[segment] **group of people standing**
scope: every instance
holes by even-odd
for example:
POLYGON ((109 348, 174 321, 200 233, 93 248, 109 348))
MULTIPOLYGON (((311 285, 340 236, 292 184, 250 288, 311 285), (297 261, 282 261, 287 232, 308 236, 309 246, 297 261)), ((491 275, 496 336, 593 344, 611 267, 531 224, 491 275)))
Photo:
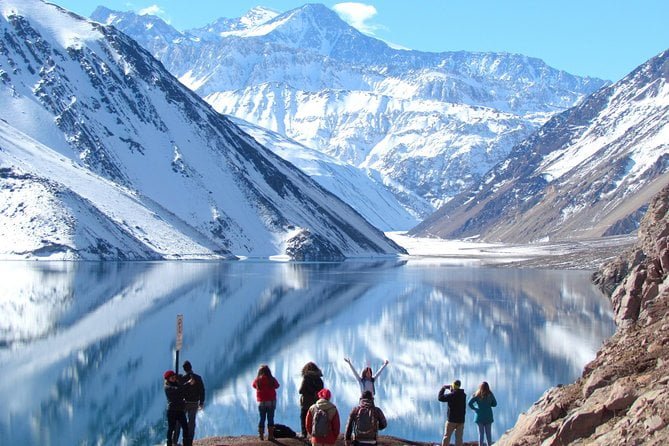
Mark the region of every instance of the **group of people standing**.
POLYGON ((484 446, 484 436, 486 437, 488 446, 492 445, 491 432, 491 428, 493 421, 493 415, 492 408, 497 406, 497 402, 487 382, 483 381, 467 404, 466 395, 464 391, 461 387, 461 380, 456 380, 450 385, 444 385, 440 390, 438 396, 438 400, 448 404, 447 414, 447 418, 442 441, 442 446, 449 446, 451 437, 455 432, 455 441, 456 446, 462 446, 466 409, 466 405, 476 413, 475 422, 478 426, 479 434, 479 446, 484 446))
MULTIPOLYGON (((301 438, 309 438, 313 446, 330 445, 335 443, 340 434, 341 424, 338 409, 331 401, 333 393, 324 386, 321 369, 313 362, 309 362, 302 367, 302 381, 299 389, 300 399, 300 414, 301 438)), ((349 415, 345 432, 345 443, 360 446, 371 446, 376 444, 377 433, 388 425, 382 410, 374 405, 374 382, 388 363, 387 359, 375 374, 370 367, 365 367, 359 375, 349 358, 346 359, 360 386, 361 394, 359 405, 353 409, 349 415)), ((264 441, 265 421, 267 424, 268 440, 273 440, 275 436, 274 411, 276 404, 276 390, 280 384, 272 375, 267 365, 261 365, 252 386, 256 391, 259 413, 258 436, 264 441)))
MULTIPOLYGON (((334 445, 340 433, 340 421, 338 409, 331 401, 333 393, 324 386, 321 369, 313 362, 308 362, 301 370, 302 380, 299 390, 301 438, 309 438, 313 446, 334 445)), ((164 387, 168 402, 167 415, 168 426, 167 435, 167 446, 176 445, 180 428, 183 432, 183 446, 192 446, 197 411, 204 407, 205 395, 204 384, 201 377, 193 372, 190 362, 186 361, 183 365, 185 373, 182 377, 170 369, 164 373, 165 383, 164 387)), ((476 413, 475 421, 479 430, 479 446, 484 446, 484 436, 488 446, 492 445, 491 428, 493 421, 492 408, 498 404, 487 382, 482 382, 468 402, 460 381, 456 379, 452 384, 443 386, 439 391, 438 400, 448 405, 446 422, 441 446, 448 446, 454 433, 456 446, 462 446, 466 409, 466 405, 476 413)), ((375 381, 388 364, 387 359, 375 374, 370 367, 365 367, 359 374, 349 358, 344 358, 359 384, 361 394, 358 405, 351 410, 346 425, 344 437, 347 446, 374 446, 377 442, 378 431, 387 427, 387 422, 382 410, 374 405, 375 381)), ((276 435, 274 417, 277 400, 276 391, 280 386, 267 364, 262 364, 252 385, 255 390, 259 416, 258 427, 258 439, 265 440, 265 425, 267 425, 267 439, 273 441, 276 435)))
POLYGON ((179 375, 171 369, 164 373, 164 389, 167 399, 167 446, 177 445, 181 429, 184 446, 192 446, 196 424, 196 418, 198 410, 203 410, 205 402, 205 388, 201 376, 193 372, 191 363, 187 361, 183 362, 184 375, 179 375))

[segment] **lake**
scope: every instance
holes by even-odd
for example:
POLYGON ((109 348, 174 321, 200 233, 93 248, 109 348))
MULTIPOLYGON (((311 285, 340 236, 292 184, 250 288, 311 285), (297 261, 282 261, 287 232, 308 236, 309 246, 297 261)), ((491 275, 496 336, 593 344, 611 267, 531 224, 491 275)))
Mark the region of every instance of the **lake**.
MULTIPOLYGON (((203 376, 207 390, 207 406, 199 415, 196 437, 257 433, 257 408, 251 383, 260 364, 268 363, 280 383, 276 421, 299 431, 299 399, 300 369, 309 360, 319 364, 344 424, 359 395, 358 386, 343 358, 350 357, 358 369, 367 364, 376 370, 386 358, 391 362, 376 382, 377 402, 388 418, 387 434, 414 440, 440 442, 446 406, 436 400, 440 386, 459 378, 468 396, 486 379, 498 400, 492 434, 495 440, 550 387, 574 381, 614 329, 609 302, 590 282, 590 272, 495 268, 392 259, 336 263, 285 263, 258 261, 202 262, 0 262, 0 310, 0 363, 3 369, 0 392, 5 397, 0 409, 0 445, 150 445, 165 442, 163 371, 174 367, 176 315, 183 314, 183 345, 179 358, 192 361, 194 371, 203 376)), ((465 440, 478 438, 472 412, 468 410, 465 440)))

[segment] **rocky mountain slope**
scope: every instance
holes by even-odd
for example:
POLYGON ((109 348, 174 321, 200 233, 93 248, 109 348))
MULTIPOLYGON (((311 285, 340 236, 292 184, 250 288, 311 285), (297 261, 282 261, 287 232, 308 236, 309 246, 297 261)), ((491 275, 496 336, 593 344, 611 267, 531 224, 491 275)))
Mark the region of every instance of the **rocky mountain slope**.
POLYGON ((549 390, 524 414, 520 416, 515 427, 506 433, 496 444, 501 445, 564 445, 568 444, 635 445, 665 445, 669 439, 669 339, 669 186, 665 186, 651 202, 639 229, 639 241, 635 247, 595 274, 595 281, 610 294, 618 327, 616 334, 603 346, 594 360, 585 367, 582 377, 575 383, 549 390))
POLYGON ((325 189, 341 199, 352 207, 374 226, 384 231, 414 227, 419 221, 417 215, 412 214, 402 206, 393 194, 383 184, 372 169, 360 169, 323 153, 307 147, 287 137, 240 119, 229 116, 230 120, 265 147, 297 167, 325 189))
POLYGON ((445 205, 413 230, 413 234, 437 236, 447 238, 476 237, 491 241, 528 242, 548 239, 553 240, 581 239, 629 233, 635 230, 648 202, 669 180, 669 51, 665 51, 642 65, 620 81, 593 94, 577 106, 554 117, 532 136, 514 148, 508 159, 491 170, 471 193, 463 193, 445 205))
POLYGON ((473 184, 493 166, 508 155, 512 147, 536 129, 553 113, 566 109, 603 85, 603 80, 579 77, 551 68, 540 60, 514 54, 457 52, 432 53, 393 49, 383 42, 362 34, 344 22, 331 10, 320 4, 309 4, 281 14, 255 10, 241 19, 221 19, 203 28, 180 32, 173 29, 158 38, 153 30, 167 26, 156 18, 98 8, 91 18, 115 26, 127 33, 158 58, 167 69, 221 112, 235 116, 288 137, 354 166, 373 170, 402 204, 414 214, 425 217, 446 201, 473 184))
POLYGON ((16 257, 118 259, 189 258, 242 256, 337 259, 346 257, 392 255, 402 250, 347 205, 324 190, 302 172, 266 149, 176 80, 161 64, 131 39, 111 27, 88 21, 56 6, 36 0, 4 0, 0 6, 0 191, 3 197, 0 227, 3 257, 16 257))

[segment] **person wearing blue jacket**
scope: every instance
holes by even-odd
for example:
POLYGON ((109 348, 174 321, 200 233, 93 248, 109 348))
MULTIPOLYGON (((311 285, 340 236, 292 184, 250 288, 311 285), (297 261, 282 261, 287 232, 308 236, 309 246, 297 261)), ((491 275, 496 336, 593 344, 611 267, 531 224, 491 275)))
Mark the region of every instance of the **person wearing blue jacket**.
POLYGON ((491 391, 488 383, 483 380, 478 389, 469 400, 468 405, 476 414, 475 419, 475 423, 477 423, 479 431, 479 446, 484 446, 484 433, 487 440, 487 445, 490 446, 492 444, 491 437, 491 427, 494 420, 492 408, 497 406, 497 402, 494 395, 491 391))

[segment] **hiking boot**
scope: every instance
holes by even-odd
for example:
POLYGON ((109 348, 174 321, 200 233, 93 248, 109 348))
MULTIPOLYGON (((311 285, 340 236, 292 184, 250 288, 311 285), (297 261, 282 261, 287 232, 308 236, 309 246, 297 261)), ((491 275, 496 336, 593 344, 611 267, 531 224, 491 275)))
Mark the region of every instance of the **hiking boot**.
POLYGON ((262 427, 259 426, 258 429, 258 437, 261 441, 264 440, 264 426, 262 427))
POLYGON ((268 426, 268 440, 270 441, 274 441, 275 437, 274 436, 274 426, 268 426))

